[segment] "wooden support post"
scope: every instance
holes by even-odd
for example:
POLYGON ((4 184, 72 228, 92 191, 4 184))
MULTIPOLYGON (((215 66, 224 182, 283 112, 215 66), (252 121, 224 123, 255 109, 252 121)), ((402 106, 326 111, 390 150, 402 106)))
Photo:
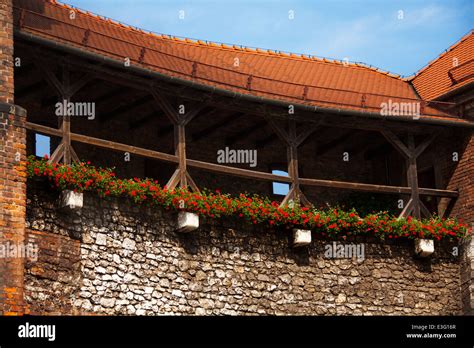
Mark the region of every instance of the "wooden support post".
POLYGON ((414 217, 420 220, 421 216, 420 200, 418 187, 417 164, 415 152, 414 136, 411 133, 408 137, 408 149, 410 156, 407 160, 407 178, 408 186, 410 186, 411 190, 412 209, 414 217))
POLYGON ((205 105, 202 105, 184 114, 180 114, 163 95, 159 93, 154 89, 152 89, 151 93, 157 103, 174 126, 174 143, 175 155, 178 159, 178 166, 166 186, 170 189, 174 189, 178 184, 180 188, 185 188, 189 185, 193 191, 199 191, 198 187, 190 175, 187 170, 186 149, 186 139, 185 126, 204 109, 205 105))
POLYGON ((315 131, 317 125, 312 126, 299 135, 297 135, 296 128, 296 121, 292 119, 289 120, 288 132, 279 126, 269 117, 265 117, 267 121, 281 140, 285 142, 287 149, 288 170, 288 174, 291 180, 291 185, 289 191, 279 206, 284 206, 291 202, 298 204, 302 204, 306 206, 312 206, 311 202, 306 197, 301 190, 298 166, 298 158, 297 149, 307 138, 310 135, 315 131))
POLYGON ((178 158, 179 162, 178 167, 179 184, 182 189, 188 187, 187 182, 186 151, 185 128, 184 124, 174 125, 175 139, 175 154, 178 158))
POLYGON ((415 144, 414 136, 411 132, 408 136, 408 141, 406 146, 393 132, 386 130, 381 132, 387 140, 405 157, 407 168, 407 182, 410 189, 410 198, 399 217, 406 217, 412 214, 415 218, 420 219, 422 214, 427 217, 431 217, 431 214, 425 205, 420 199, 420 190, 418 184, 418 180, 417 159, 436 137, 437 133, 432 134, 428 139, 424 140, 421 144, 416 147, 415 144))
POLYGON ((49 162, 56 163, 62 160, 64 164, 70 165, 72 161, 79 162, 79 158, 71 145, 71 129, 70 124, 71 120, 71 116, 67 114, 68 106, 72 96, 94 78, 89 74, 87 74, 74 83, 71 83, 70 78, 70 72, 64 64, 62 67, 62 77, 60 81, 50 69, 47 61, 39 59, 34 61, 36 65, 44 75, 45 78, 56 91, 61 103, 66 103, 64 112, 65 114, 58 117, 61 117, 58 122, 58 128, 61 132, 61 142, 50 157, 49 162))
MULTIPOLYGON (((70 121, 70 116, 67 112, 67 106, 64 115, 62 115, 60 128, 62 131, 62 142, 64 146, 63 162, 64 164, 71 165, 71 156, 70 121)), ((62 77, 62 91, 61 102, 65 102, 68 106, 71 99, 71 96, 69 92, 70 84, 70 75, 68 70, 63 66, 62 77)))

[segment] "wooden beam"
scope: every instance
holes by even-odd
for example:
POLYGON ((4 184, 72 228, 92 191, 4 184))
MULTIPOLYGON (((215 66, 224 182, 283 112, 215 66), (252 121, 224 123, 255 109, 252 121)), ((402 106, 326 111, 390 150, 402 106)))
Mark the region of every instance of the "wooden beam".
POLYGON ((268 123, 280 139, 281 140, 286 144, 289 145, 290 143, 289 135, 287 133, 283 128, 276 123, 274 119, 273 119, 267 115, 264 116, 264 117, 268 123))
POLYGON ((172 124, 179 124, 180 121, 178 112, 162 94, 158 92, 154 89, 153 88, 150 92, 152 95, 156 102, 164 112, 167 117, 168 117, 172 124))
POLYGON ((34 64, 36 65, 47 81, 55 91, 58 97, 63 98, 66 94, 66 90, 63 85, 49 67, 50 65, 47 61, 38 59, 34 59, 34 64))
POLYGON ((318 156, 322 156, 328 152, 329 151, 333 149, 338 145, 343 142, 346 141, 356 134, 355 133, 352 129, 348 131, 344 131, 343 134, 336 138, 328 142, 317 147, 316 154, 314 155, 318 156))
POLYGON ((240 113, 233 113, 223 118, 219 117, 219 119, 214 123, 208 126, 200 131, 193 132, 191 136, 191 141, 197 141, 206 136, 206 137, 211 135, 212 134, 217 132, 222 128, 228 125, 233 121, 239 116, 242 114, 240 113))
POLYGON ((269 173, 256 171, 245 169, 227 166, 190 159, 187 159, 187 164, 191 167, 198 168, 214 172, 230 175, 247 178, 254 179, 258 179, 268 181, 282 182, 287 183, 291 183, 291 179, 286 176, 282 176, 269 173))
POLYGON ((234 145, 237 141, 246 139, 252 134, 262 129, 267 125, 267 121, 260 121, 249 127, 245 128, 231 136, 226 138, 226 145, 230 146, 234 145))
POLYGON ((305 130, 296 137, 295 142, 297 146, 299 146, 319 127, 319 123, 315 123, 317 124, 311 124, 307 126, 305 130))
POLYGON ((419 145, 416 147, 415 152, 415 157, 419 157, 434 140, 439 134, 440 133, 433 133, 430 137, 425 140, 419 145))
POLYGON ((68 96, 71 96, 78 92, 79 90, 85 86, 90 82, 94 80, 94 77, 90 73, 83 76, 78 80, 68 86, 68 88, 66 92, 68 96))
POLYGON ((389 142, 406 158, 408 158, 412 155, 408 148, 403 143, 394 133, 389 130, 385 130, 381 131, 382 134, 387 140, 389 142))
POLYGON ((131 102, 124 102, 119 106, 106 114, 102 115, 99 119, 101 123, 105 123, 113 118, 117 118, 121 115, 126 113, 131 110, 132 110, 137 107, 142 106, 152 100, 152 96, 146 95, 138 98, 131 102))
MULTIPOLYGON (((181 123, 182 121, 183 125, 186 125, 194 118, 204 109, 207 107, 205 104, 200 104, 202 105, 197 105, 191 108, 190 112, 189 110, 181 119, 181 123)), ((215 113, 215 111, 214 109, 205 115, 207 116, 211 115, 215 113)))
POLYGON ((256 148, 259 149, 263 148, 269 144, 279 138, 278 137, 275 133, 273 133, 271 134, 265 138, 256 141, 256 148))

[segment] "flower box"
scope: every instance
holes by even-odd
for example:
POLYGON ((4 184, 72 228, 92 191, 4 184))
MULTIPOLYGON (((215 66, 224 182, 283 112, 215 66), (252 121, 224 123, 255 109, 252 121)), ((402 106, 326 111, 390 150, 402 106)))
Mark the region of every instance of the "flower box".
POLYGON ((415 252, 418 256, 422 257, 426 257, 430 255, 434 252, 434 240, 430 239, 415 239, 415 252))
POLYGON ((299 247, 309 245, 311 242, 311 230, 307 230, 295 228, 293 230, 293 247, 299 247))
POLYGON ((61 192, 60 199, 60 208, 63 208, 73 210, 78 210, 82 208, 83 206, 83 193, 73 192, 75 191, 69 190, 65 190, 61 192))
POLYGON ((199 217, 197 214, 189 212, 184 211, 180 211, 178 214, 177 229, 176 231, 182 233, 187 233, 197 229, 199 226, 199 217))

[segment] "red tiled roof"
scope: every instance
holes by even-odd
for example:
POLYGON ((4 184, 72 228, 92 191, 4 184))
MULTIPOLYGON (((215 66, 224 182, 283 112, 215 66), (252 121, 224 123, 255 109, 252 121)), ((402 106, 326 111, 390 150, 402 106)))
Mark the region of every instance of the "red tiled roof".
POLYGON ((428 100, 436 99, 445 94, 474 81, 474 30, 473 30, 439 56, 416 74, 411 80, 417 91, 423 99, 428 100))
MULTIPOLYGON (((316 106, 379 113, 381 103, 386 102, 390 99, 394 102, 420 102, 410 83, 394 75, 359 64, 338 62, 301 55, 287 54, 271 51, 182 39, 147 32, 134 28, 49 0, 16 0, 14 10, 16 28, 28 33, 123 61, 126 56, 133 64, 142 66, 167 75, 246 94, 316 106), (70 18, 70 11, 74 11, 75 19, 70 18)), ((422 114, 440 117, 453 117, 431 107, 424 107, 422 114)))

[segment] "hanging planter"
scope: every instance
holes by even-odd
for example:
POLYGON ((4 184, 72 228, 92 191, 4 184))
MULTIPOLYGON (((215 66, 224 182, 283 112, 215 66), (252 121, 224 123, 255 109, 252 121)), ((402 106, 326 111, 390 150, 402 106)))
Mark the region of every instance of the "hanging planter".
POLYGON ((83 206, 83 193, 73 192, 75 191, 69 190, 65 190, 61 192, 60 199, 60 208, 62 208, 72 210, 78 210, 82 208, 83 206))
POLYGON ((434 251, 434 240, 432 239, 415 239, 415 252, 418 256, 422 257, 426 257, 431 255, 434 251))
POLYGON ((298 228, 294 228, 293 231, 293 247, 299 247, 309 245, 311 242, 311 230, 300 229, 298 228))
POLYGON ((195 213, 183 211, 178 212, 177 227, 176 231, 182 233, 188 233, 195 230, 199 227, 199 216, 195 213))

